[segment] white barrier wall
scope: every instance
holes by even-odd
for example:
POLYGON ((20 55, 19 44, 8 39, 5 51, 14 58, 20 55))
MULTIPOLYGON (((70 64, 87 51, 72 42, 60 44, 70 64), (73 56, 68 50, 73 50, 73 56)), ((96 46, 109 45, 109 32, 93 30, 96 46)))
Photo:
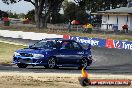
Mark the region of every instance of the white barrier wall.
POLYGON ((18 31, 1 30, 0 31, 0 36, 6 37, 17 38, 28 39, 35 40, 39 40, 47 38, 63 38, 63 35, 52 34, 42 33, 26 32, 18 31))

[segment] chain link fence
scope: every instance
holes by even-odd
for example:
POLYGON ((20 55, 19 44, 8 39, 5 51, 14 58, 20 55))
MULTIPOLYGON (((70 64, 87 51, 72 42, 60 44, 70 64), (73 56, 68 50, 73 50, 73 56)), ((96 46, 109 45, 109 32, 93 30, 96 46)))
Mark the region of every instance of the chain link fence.
MULTIPOLYGON (((82 26, 84 25, 75 25, 61 24, 48 24, 48 26, 46 26, 50 29, 55 30, 61 30, 70 31, 83 32, 84 29, 86 29, 82 26)), ((101 29, 101 25, 99 24, 91 24, 93 25, 93 29, 91 30, 96 31, 100 31, 101 29)))

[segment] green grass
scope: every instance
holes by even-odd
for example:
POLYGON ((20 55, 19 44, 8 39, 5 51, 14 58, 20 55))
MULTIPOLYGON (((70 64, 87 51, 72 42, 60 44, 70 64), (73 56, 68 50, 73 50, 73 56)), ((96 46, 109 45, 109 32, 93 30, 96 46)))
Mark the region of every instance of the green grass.
POLYGON ((26 46, 18 45, 9 44, 1 42, 0 43, 0 64, 4 64, 2 65, 6 64, 4 65, 9 64, 13 63, 12 62, 12 58, 15 50, 16 51, 18 49, 23 48, 26 46))

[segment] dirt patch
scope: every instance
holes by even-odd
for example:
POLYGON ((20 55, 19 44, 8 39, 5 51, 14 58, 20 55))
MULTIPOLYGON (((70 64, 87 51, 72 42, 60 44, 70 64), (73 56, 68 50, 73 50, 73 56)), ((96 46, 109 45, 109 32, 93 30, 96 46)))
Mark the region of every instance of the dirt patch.
MULTIPOLYGON (((0 88, 84 88, 79 84, 78 79, 78 77, 82 75, 76 74, 61 74, 57 73, 59 74, 51 73, 27 73, 11 72, 0 72, 0 88)), ((132 86, 112 86, 114 87, 110 86, 89 86, 85 88, 132 88, 132 86)), ((98 75, 98 76, 90 74, 91 78, 93 75, 93 78, 106 78, 106 76, 102 77, 104 76, 98 75)), ((107 78, 113 78, 111 77, 116 78, 114 77, 120 78, 124 78, 120 76, 107 76, 107 78)), ((126 76, 126 78, 131 78, 131 76, 126 76)))
POLYGON ((44 76, 40 75, 39 77, 39 75, 35 75, 31 74, 32 75, 27 74, 13 73, 7 74, 9 73, 2 73, 2 75, 0 75, 0 88, 19 88, 17 87, 22 88, 81 88, 81 86, 80 86, 78 81, 76 77, 56 77, 52 75, 53 76, 49 77, 46 75, 47 76, 42 75, 44 76))
POLYGON ((28 86, 33 87, 42 86, 46 85, 44 86, 51 86, 49 85, 56 86, 58 86, 54 84, 56 83, 53 81, 48 81, 50 80, 44 81, 43 81, 36 79, 31 76, 24 77, 20 76, 2 76, 0 80, 0 83, 5 85, 9 85, 22 86, 26 86, 30 87, 28 86))

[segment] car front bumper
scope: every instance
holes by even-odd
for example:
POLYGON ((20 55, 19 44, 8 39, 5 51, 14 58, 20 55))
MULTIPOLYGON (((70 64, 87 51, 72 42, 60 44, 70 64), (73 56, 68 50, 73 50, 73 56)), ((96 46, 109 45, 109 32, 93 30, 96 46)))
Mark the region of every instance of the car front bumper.
POLYGON ((33 65, 47 65, 47 59, 45 58, 40 58, 26 57, 13 57, 13 64, 24 63, 24 64, 33 65))

